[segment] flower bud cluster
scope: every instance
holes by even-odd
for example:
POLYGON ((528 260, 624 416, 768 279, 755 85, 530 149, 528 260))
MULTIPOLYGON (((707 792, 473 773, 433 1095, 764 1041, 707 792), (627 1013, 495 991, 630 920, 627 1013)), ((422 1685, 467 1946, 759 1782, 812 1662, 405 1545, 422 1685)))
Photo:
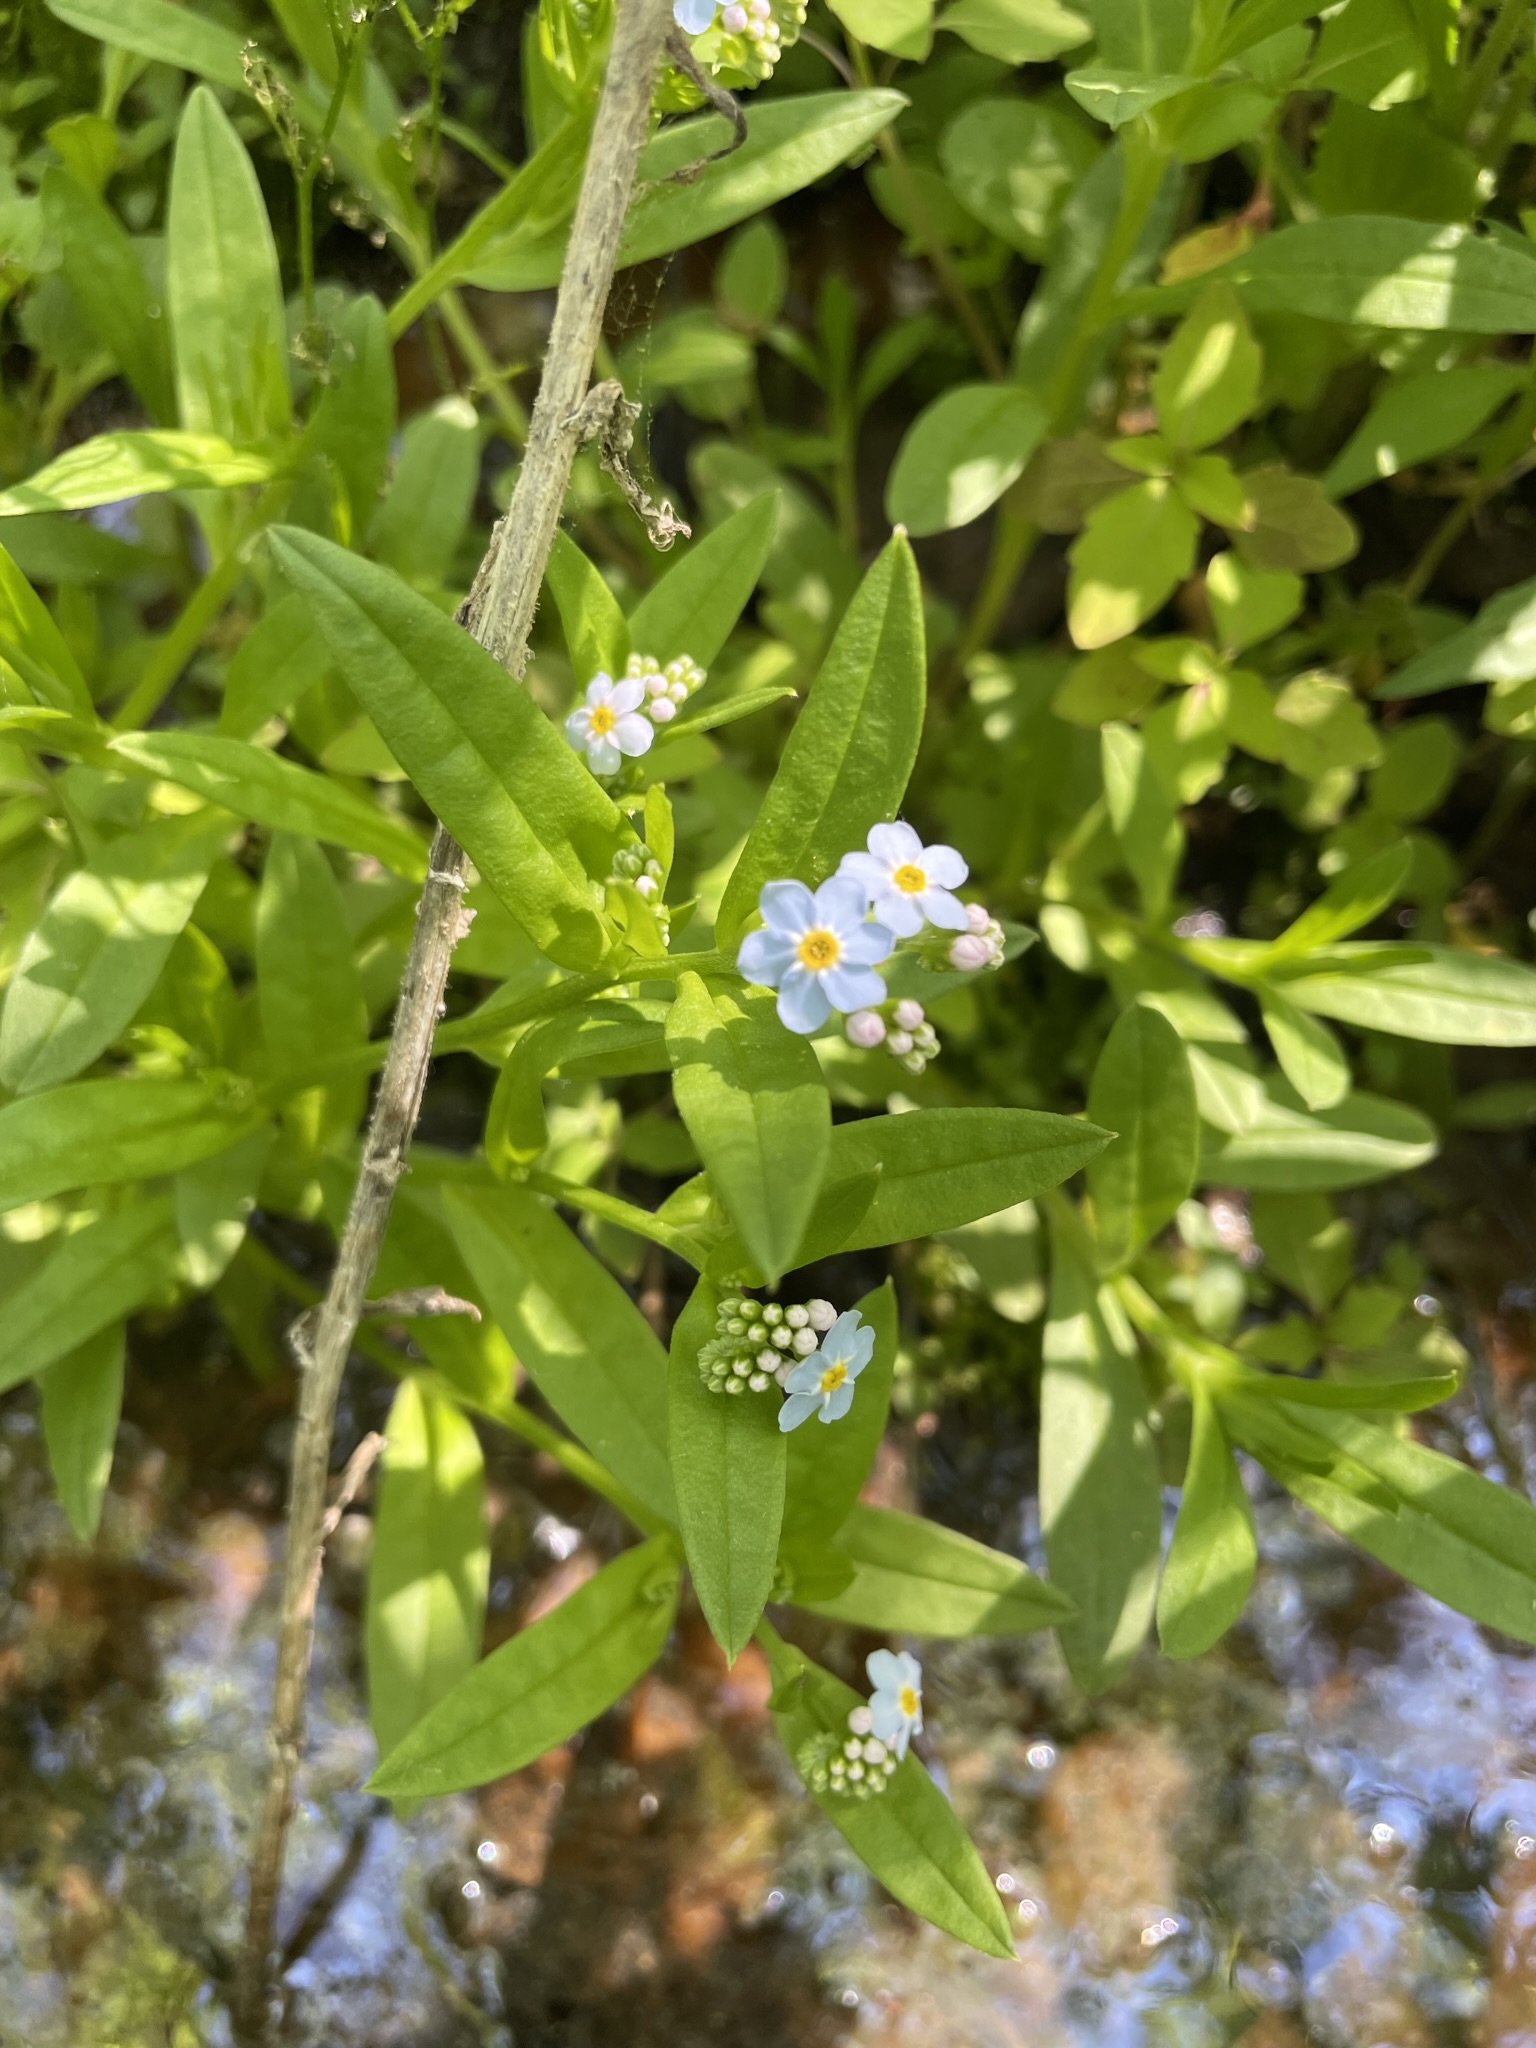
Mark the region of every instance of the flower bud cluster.
POLYGON ((920 1003, 909 997, 878 1009, 864 1009, 851 1013, 845 1022, 845 1035, 851 1043, 863 1049, 873 1049, 882 1044, 908 1073, 919 1076, 940 1050, 940 1042, 920 1003))
POLYGON ((611 881, 629 881, 642 897, 654 904, 660 896, 664 879, 662 867, 652 850, 642 839, 619 849, 615 856, 611 881))
POLYGON ((968 971, 997 968, 1003 964, 1005 952, 1005 938, 1001 925, 980 904, 966 905, 967 917, 967 930, 954 939, 948 948, 947 961, 952 968, 968 971))
POLYGON ((698 1366, 701 1378, 710 1391, 734 1394, 766 1391, 771 1384, 781 1386, 798 1361, 813 1354, 838 1317, 832 1304, 820 1298, 797 1304, 763 1303, 742 1295, 726 1295, 718 1305, 715 1336, 700 1349, 698 1366))
POLYGON ((710 38, 697 48, 697 55, 715 71, 730 70, 744 72, 755 85, 769 78, 784 50, 796 40, 807 19, 807 0, 728 0, 712 9, 708 0, 676 0, 675 18, 690 36, 710 38))
POLYGON ((626 664, 625 678, 643 680, 647 697, 641 708, 656 726, 669 724, 681 706, 706 681, 706 672, 687 656, 680 656, 663 666, 653 655, 630 654, 626 664))
POLYGON ((848 1716, 849 1735, 842 1741, 833 1733, 817 1734, 802 1745, 795 1761, 807 1786, 815 1793, 846 1797, 861 1801, 884 1792, 888 1779, 897 1771, 898 1759, 889 1746, 870 1732, 871 1718, 869 1707, 852 1708, 848 1716))

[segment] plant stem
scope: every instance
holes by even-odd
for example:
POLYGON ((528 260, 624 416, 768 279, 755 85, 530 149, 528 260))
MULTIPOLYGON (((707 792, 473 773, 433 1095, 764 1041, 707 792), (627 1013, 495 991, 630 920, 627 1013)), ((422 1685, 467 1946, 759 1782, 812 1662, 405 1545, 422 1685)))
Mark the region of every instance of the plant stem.
POLYGON ((266 522, 264 513, 252 519, 196 589, 168 632, 154 649, 113 722, 118 731, 142 730, 172 689, 245 573, 244 548, 252 532, 266 522))
MULTIPOLYGON (((282 1867, 304 1730, 305 1703, 322 1553, 321 1538, 335 1409, 343 1375, 418 1114, 453 948, 460 934, 467 859, 452 835, 438 827, 401 989, 389 1051, 364 1145, 360 1173, 302 1378, 294 1443, 277 1675, 269 1730, 270 1772, 252 1865, 247 1926, 233 2015, 245 2041, 259 2044, 270 2034, 271 1968, 282 1867)), ((515 676, 523 669, 536 599, 564 501, 580 430, 575 417, 585 396, 641 148, 647 136, 652 93, 672 15, 671 0, 621 0, 599 112, 567 249, 544 373, 529 429, 528 448, 509 512, 494 530, 487 558, 460 613, 461 622, 515 676)))
POLYGON ((300 273, 305 320, 311 322, 315 318, 313 192, 346 97, 360 36, 350 36, 339 42, 336 78, 320 133, 311 143, 307 159, 297 179, 297 219, 300 273))
POLYGON ((1529 17, 1531 0, 1501 0, 1497 15, 1470 69, 1462 105, 1462 127, 1469 132, 1529 17))
MULTIPOLYGON (((887 124, 878 137, 878 145, 913 233, 990 380, 1005 381, 1009 371, 991 331, 937 231, 893 124, 887 124)), ((850 37, 848 41, 852 64, 861 85, 869 89, 874 83, 865 46, 850 37)))

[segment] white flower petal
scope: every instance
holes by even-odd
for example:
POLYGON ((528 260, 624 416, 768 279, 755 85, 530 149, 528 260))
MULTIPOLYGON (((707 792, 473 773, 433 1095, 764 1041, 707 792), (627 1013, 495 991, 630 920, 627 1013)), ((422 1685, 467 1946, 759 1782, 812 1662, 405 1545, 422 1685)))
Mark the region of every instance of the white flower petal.
POLYGON ((900 1672, 900 1684, 911 1686, 921 1693, 922 1667, 915 1655, 907 1651, 896 1652, 896 1662, 900 1672))
POLYGON ((885 999, 887 992, 883 980, 873 969, 838 965, 822 971, 818 978, 828 1006, 846 1014, 857 1009, 877 1005, 885 999))
POLYGON ((881 923, 863 922, 845 935, 843 960, 846 965, 860 967, 872 966, 889 958, 894 942, 890 930, 881 923))
POLYGON ((863 885, 868 895, 872 895, 888 886, 889 865, 866 852, 852 852, 843 856, 837 871, 838 876, 852 876, 863 885))
POLYGON ((902 938, 915 936, 922 929, 923 917, 917 898, 886 883, 873 897, 872 906, 877 920, 896 936, 902 938))
POLYGON ((579 707, 570 713, 565 723, 566 735, 572 746, 580 749, 586 745, 591 723, 591 713, 584 707, 579 707))
POLYGON ((848 1413, 853 1401, 855 1389, 851 1380, 846 1380, 824 1399, 821 1412, 821 1422, 829 1424, 839 1420, 848 1413))
POLYGON ((686 34, 695 35, 705 32, 713 23, 716 9, 716 0, 674 0, 674 18, 677 24, 686 34))
POLYGON ((750 933, 742 940, 737 957, 737 968, 744 978, 763 986, 776 987, 781 977, 795 959, 795 944, 791 938, 765 928, 750 933))
POLYGON ((617 714, 632 713, 646 698, 646 685, 642 678, 626 678, 613 686, 609 699, 610 708, 617 714))
POLYGON ((869 851, 890 869, 905 863, 920 862, 923 850, 920 835, 907 823, 898 821, 893 823, 877 825, 870 830, 867 840, 869 851))
POLYGON ((820 1387, 821 1361, 814 1355, 797 1361, 782 1383, 788 1393, 815 1393, 819 1399, 820 1387))
POLYGON ((816 920, 815 898, 804 884, 794 880, 776 880, 763 884, 758 905, 768 928, 799 938, 816 920))
POLYGON ((612 734, 615 743, 623 755, 634 757, 644 754, 651 746, 655 737, 655 728, 649 720, 637 712, 630 712, 617 719, 612 734))
POLYGON ((968 876, 968 864, 956 849, 940 842, 924 849, 921 863, 932 882, 945 889, 954 889, 964 883, 968 876))
POLYGON ((820 1404, 817 1395, 796 1392, 789 1395, 782 1404, 778 1414, 778 1426, 782 1432, 787 1432, 797 1427, 816 1411, 820 1404))
POLYGON ((587 750, 589 766, 595 774, 607 776, 617 773, 622 765, 623 756, 608 736, 601 735, 588 735, 587 750))
POLYGON ((786 972, 780 985, 777 1006, 778 1017, 791 1030, 803 1036, 817 1031, 831 1014, 832 1006, 817 977, 802 967, 794 966, 786 972))
POLYGON ((866 1660, 866 1673, 872 1688, 894 1692, 903 1681, 903 1671, 896 1654, 883 1648, 870 1653, 866 1660))
POLYGON ((608 703, 612 695, 614 687, 612 680, 605 672, 598 672, 587 685, 585 693, 585 701, 588 706, 594 708, 608 703))
POLYGON ((929 924, 942 929, 965 932, 968 928, 966 906, 945 888, 930 887, 914 899, 929 924))
POLYGON ((854 876, 837 874, 821 885, 814 897, 816 918, 844 938, 863 921, 867 905, 867 892, 862 882, 854 876))

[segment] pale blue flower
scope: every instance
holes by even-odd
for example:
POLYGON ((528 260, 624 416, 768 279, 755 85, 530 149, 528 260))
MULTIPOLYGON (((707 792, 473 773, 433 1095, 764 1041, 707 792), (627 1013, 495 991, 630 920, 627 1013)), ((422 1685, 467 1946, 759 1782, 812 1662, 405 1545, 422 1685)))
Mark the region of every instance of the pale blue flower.
POLYGON ((845 1013, 878 1004, 886 998, 885 984, 873 968, 890 955, 894 941, 890 930, 865 918, 866 894, 863 885, 850 877, 835 876, 814 893, 796 880, 767 882, 759 894, 764 927, 747 935, 738 951, 737 968, 747 980, 778 989, 777 1015, 788 1028, 802 1035, 816 1031, 835 1010, 845 1013))
POLYGON ((624 756, 639 756, 648 750, 656 736, 653 724, 637 710, 646 695, 642 680, 627 677, 617 683, 601 671, 587 686, 584 703, 571 712, 564 727, 571 746, 586 752, 588 763, 595 775, 613 775, 620 769, 624 756))
POLYGON ((905 1757, 911 1735, 922 1730, 922 1672, 920 1662, 908 1652, 894 1653, 883 1648, 870 1654, 866 1661, 866 1671, 874 1691, 869 1702, 873 1734, 893 1749, 898 1757, 905 1757))
POLYGON ((926 848, 915 830, 903 822, 873 826, 867 837, 867 851, 844 855, 837 875, 856 878, 866 890, 866 900, 878 920, 900 938, 915 936, 925 923, 962 932, 967 928, 967 909, 952 892, 967 879, 968 866, 956 849, 940 843, 926 848))
POLYGON ((843 1417, 852 1405, 855 1381, 869 1363, 874 1350, 875 1332, 854 1309, 841 1314, 822 1338, 819 1349, 794 1367, 783 1382, 787 1397, 779 1410, 780 1431, 789 1432, 819 1410, 821 1422, 829 1424, 843 1417))
POLYGON ((674 0, 674 18, 678 26, 689 35, 700 35, 712 26, 716 11, 716 0, 674 0))

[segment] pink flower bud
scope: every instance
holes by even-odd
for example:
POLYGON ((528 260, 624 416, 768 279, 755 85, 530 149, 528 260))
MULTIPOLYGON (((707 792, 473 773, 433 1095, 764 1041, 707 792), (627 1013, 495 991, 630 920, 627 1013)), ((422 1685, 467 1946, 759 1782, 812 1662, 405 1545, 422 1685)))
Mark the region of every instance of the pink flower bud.
POLYGON ((898 1001, 894 1013, 894 1020, 901 1030, 909 1032, 914 1031, 925 1022, 925 1012, 920 1002, 909 998, 898 1001))
POLYGON ((845 1035, 850 1043, 863 1049, 871 1049, 881 1044, 886 1035, 886 1024, 877 1012, 870 1010, 861 1010, 850 1013, 845 1022, 845 1035))
POLYGON ((955 968, 965 971, 975 971, 992 964, 993 950, 985 938, 976 932, 968 932, 959 936, 950 947, 948 954, 949 963, 955 968))
POLYGON ((730 5, 725 8, 721 17, 721 25, 728 33, 739 34, 746 30, 749 18, 745 8, 739 5, 730 5))
POLYGON ((989 913, 983 905, 973 903, 966 906, 966 912, 968 928, 971 933, 978 934, 984 933, 991 921, 989 913))
POLYGON ((659 696, 651 701, 647 708, 650 717, 655 724, 667 724, 676 716, 676 706, 667 696, 659 696))

